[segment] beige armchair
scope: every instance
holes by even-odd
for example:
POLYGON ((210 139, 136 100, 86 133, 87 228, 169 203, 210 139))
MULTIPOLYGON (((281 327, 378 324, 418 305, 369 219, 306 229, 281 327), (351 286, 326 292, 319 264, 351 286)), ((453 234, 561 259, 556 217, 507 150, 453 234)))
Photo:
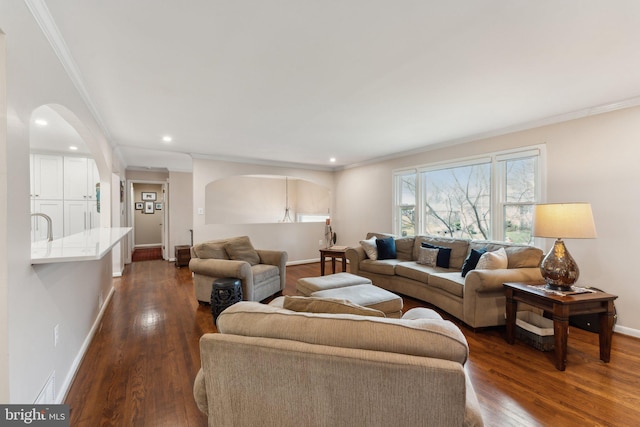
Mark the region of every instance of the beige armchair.
POLYGON ((287 251, 259 250, 254 249, 248 236, 203 242, 195 245, 191 248, 191 259, 189 263, 189 267, 193 274, 196 297, 199 302, 210 302, 213 282, 217 279, 230 277, 241 279, 242 285, 243 299, 249 301, 260 301, 283 290, 286 282, 286 263, 288 259, 287 251))

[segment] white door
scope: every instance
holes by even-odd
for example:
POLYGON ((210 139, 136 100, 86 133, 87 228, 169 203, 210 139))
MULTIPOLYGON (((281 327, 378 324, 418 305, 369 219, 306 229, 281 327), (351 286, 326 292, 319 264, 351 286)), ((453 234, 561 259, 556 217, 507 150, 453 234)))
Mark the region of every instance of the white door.
POLYGON ((64 200, 88 200, 88 192, 87 185, 88 179, 87 158, 79 157, 64 157, 64 200))
POLYGON ((88 228, 88 222, 87 201, 64 201, 64 235, 67 236, 81 232, 88 228))
POLYGON ((62 156, 34 154, 34 174, 33 193, 34 199, 60 200, 63 199, 63 161, 62 156))

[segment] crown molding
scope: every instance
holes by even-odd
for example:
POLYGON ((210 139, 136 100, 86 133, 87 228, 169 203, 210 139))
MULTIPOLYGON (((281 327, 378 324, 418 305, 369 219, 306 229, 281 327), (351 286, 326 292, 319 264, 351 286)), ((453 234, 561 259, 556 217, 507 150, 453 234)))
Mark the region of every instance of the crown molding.
POLYGON ((58 28, 48 8, 43 0, 24 0, 33 17, 47 39, 70 79, 78 91, 79 94, 90 111, 104 135, 113 147, 112 137, 106 126, 104 121, 87 90, 80 72, 75 61, 72 56, 67 45, 58 28))

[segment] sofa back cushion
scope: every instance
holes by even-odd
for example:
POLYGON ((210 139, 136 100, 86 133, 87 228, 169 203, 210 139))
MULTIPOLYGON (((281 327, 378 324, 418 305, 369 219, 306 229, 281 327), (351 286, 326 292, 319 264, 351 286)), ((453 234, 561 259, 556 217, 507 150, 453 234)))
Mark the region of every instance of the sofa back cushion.
POLYGON ((218 330, 222 333, 249 336, 291 340, 315 344, 339 347, 380 351, 449 360, 464 364, 468 356, 468 344, 463 334, 452 322, 439 319, 398 319, 373 317, 350 314, 329 314, 296 312, 259 303, 243 301, 235 304, 223 311, 217 319, 218 330))
POLYGON ((194 245, 193 249, 196 256, 201 259, 229 259, 228 255, 224 248, 227 241, 225 240, 219 240, 215 241, 210 241, 201 243, 194 245))
POLYGON ((224 247, 228 255, 231 260, 244 261, 248 262, 252 266, 260 263, 260 257, 247 236, 243 236, 228 240, 224 247))
POLYGON ((495 251, 501 248, 504 248, 507 254, 508 262, 508 268, 524 268, 537 267, 539 266, 544 254, 542 250, 533 246, 503 242, 487 241, 470 241, 470 249, 477 249, 486 248, 487 252, 495 251))
POLYGON ((413 260, 418 260, 419 249, 422 245, 423 242, 435 246, 451 248, 451 255, 449 261, 449 268, 454 269, 461 270, 469 250, 469 240, 463 239, 458 239, 426 235, 418 236, 416 235, 413 252, 413 260))

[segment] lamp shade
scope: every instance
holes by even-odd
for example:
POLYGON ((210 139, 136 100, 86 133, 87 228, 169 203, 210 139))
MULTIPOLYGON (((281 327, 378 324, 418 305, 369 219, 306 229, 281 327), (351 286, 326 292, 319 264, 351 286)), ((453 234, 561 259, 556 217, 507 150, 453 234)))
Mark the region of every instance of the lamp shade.
POLYGON ((596 238, 596 232, 590 203, 554 203, 552 204, 540 204, 535 206, 534 212, 533 235, 537 237, 556 238, 596 238))

